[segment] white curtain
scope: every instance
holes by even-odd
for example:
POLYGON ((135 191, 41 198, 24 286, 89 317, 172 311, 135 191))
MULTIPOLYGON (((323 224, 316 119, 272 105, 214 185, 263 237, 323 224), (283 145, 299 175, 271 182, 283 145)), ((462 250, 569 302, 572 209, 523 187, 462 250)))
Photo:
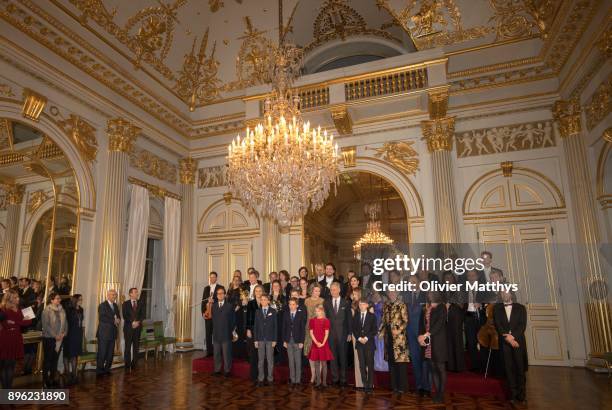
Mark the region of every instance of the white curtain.
POLYGON ((167 313, 164 332, 166 336, 170 337, 175 336, 174 323, 174 319, 176 302, 175 298, 176 284, 179 266, 180 237, 181 221, 181 202, 173 198, 165 197, 164 216, 164 266, 165 278, 164 283, 165 307, 167 313))
POLYGON ((149 212, 149 194, 146 188, 132 184, 131 189, 126 254, 124 273, 123 290, 127 300, 130 287, 135 287, 141 289, 143 284, 145 269, 146 254, 148 238, 149 212))

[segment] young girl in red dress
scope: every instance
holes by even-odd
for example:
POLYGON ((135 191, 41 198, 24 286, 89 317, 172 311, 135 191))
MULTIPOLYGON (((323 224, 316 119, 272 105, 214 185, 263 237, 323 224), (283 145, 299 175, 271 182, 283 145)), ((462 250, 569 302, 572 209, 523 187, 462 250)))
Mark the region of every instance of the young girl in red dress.
POLYGON ((326 387, 327 361, 333 360, 333 355, 330 349, 328 340, 330 327, 330 322, 325 316, 325 312, 322 305, 318 305, 315 309, 316 316, 309 321, 309 330, 312 341, 312 346, 309 355, 309 359, 315 363, 315 377, 316 383, 315 388, 326 387))

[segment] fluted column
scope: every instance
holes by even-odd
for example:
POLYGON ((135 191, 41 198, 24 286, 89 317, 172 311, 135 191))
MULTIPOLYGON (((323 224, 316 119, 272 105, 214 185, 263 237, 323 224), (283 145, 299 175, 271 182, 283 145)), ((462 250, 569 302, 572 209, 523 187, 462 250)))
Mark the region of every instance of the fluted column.
POLYGON ((453 147, 453 143, 455 123, 455 118, 447 116, 448 92, 444 90, 429 95, 429 111, 430 119, 421 122, 422 132, 431 156, 434 197, 434 211, 436 222, 436 241, 442 243, 460 243, 460 235, 454 184, 453 167, 451 154, 453 147))
POLYGON ((176 296, 177 294, 177 311, 175 319, 175 326, 177 338, 177 348, 179 351, 193 348, 191 333, 192 331, 191 323, 192 313, 191 309, 193 273, 192 268, 193 214, 193 203, 196 165, 196 161, 191 158, 184 158, 179 161, 179 178, 181 186, 181 253, 179 277, 177 283, 176 296))
POLYGON ((553 107, 553 113, 558 125, 558 130, 563 142, 564 155, 568 172, 572 209, 577 239, 578 252, 581 260, 583 289, 585 293, 585 300, 591 353, 599 353, 612 351, 612 316, 610 306, 607 300, 607 290, 609 286, 606 282, 606 275, 603 271, 598 248, 601 240, 601 236, 596 213, 596 205, 588 165, 588 159, 581 129, 580 107, 577 101, 570 101, 558 100, 553 107))
POLYGON ((262 218, 263 224, 264 255, 264 272, 262 272, 262 278, 267 278, 269 273, 278 269, 278 257, 279 235, 279 230, 275 221, 270 218, 262 218))
POLYGON ((104 300, 107 290, 114 289, 120 294, 120 284, 121 280, 119 276, 122 266, 121 259, 123 248, 123 232, 126 219, 127 189, 127 183, 129 160, 129 152, 133 149, 133 145, 140 128, 121 118, 108 120, 107 127, 107 132, 109 140, 109 149, 105 182, 105 190, 103 225, 100 286, 99 300, 104 300))
POLYGON ((14 273, 17 244, 19 221, 24 192, 24 187, 20 185, 7 185, 3 188, 6 192, 7 214, 5 234, 0 263, 0 278, 7 278, 14 275, 14 273))

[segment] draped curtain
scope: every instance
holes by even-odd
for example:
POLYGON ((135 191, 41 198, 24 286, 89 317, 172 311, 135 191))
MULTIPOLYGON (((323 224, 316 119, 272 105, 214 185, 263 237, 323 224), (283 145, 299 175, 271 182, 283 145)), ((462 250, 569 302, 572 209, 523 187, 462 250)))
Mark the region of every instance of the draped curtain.
POLYGON ((173 198, 166 197, 164 209, 164 266, 165 278, 164 283, 165 307, 167 313, 164 332, 165 336, 175 336, 174 322, 176 298, 175 297, 176 284, 179 267, 180 235, 181 223, 181 210, 180 201, 173 198))
POLYGON ((149 212, 149 194, 146 188, 132 184, 131 189, 130 206, 129 210, 127 242, 124 272, 123 290, 127 300, 130 287, 134 287, 142 289, 145 271, 146 254, 148 238, 149 212))

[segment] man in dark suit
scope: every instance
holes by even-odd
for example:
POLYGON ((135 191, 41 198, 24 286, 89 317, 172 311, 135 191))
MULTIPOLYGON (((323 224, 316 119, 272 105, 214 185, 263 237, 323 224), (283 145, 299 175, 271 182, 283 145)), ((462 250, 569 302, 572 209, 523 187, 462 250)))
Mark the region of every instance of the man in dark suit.
POLYGON ((331 298, 331 294, 330 289, 332 283, 337 282, 341 284, 341 282, 336 279, 335 276, 336 269, 333 263, 330 262, 325 265, 325 275, 323 279, 319 281, 319 284, 322 288, 321 297, 327 300, 331 298))
POLYGON ((213 326, 212 318, 207 318, 205 314, 209 304, 212 306, 213 303, 217 301, 216 296, 217 279, 218 275, 214 270, 209 273, 209 284, 204 289, 201 304, 201 311, 205 321, 205 333, 206 349, 206 353, 205 357, 213 356, 213 346, 212 342, 213 326))
POLYGON ((260 297, 261 303, 261 308, 255 312, 254 335, 254 343, 258 353, 258 385, 261 386, 264 381, 264 365, 267 360, 267 370, 268 382, 271 384, 273 380, 274 350, 278 336, 277 325, 277 313, 270 305, 269 296, 265 294, 260 297))
POLYGON ((264 293, 269 294, 267 295, 271 294, 271 284, 276 280, 278 280, 278 273, 274 271, 273 271, 269 273, 269 282, 268 282, 263 285, 264 291, 264 293))
POLYGON ((527 315, 526 308, 521 304, 517 303, 513 303, 511 294, 507 292, 502 292, 502 297, 503 303, 496 304, 494 310, 494 320, 496 328, 500 338, 499 345, 502 351, 508 384, 511 391, 511 397, 513 404, 525 404, 525 390, 526 380, 525 373, 527 370, 528 364, 525 333, 527 322, 527 315))
POLYGON ((145 318, 145 313, 144 304, 138 300, 139 292, 137 288, 131 288, 129 291, 129 299, 122 304, 122 315, 124 320, 123 331, 125 344, 124 351, 124 362, 126 370, 135 368, 138 360, 139 343, 141 335, 142 326, 142 322, 145 318))
POLYGON ((346 386, 347 350, 347 342, 350 340, 351 312, 349 301, 341 297, 341 285, 337 282, 333 282, 330 289, 331 297, 323 302, 326 316, 330 322, 329 344, 334 358, 331 362, 332 383, 342 386, 346 386))
POLYGON ((479 274, 476 270, 467 271, 466 280, 463 287, 464 291, 462 297, 465 308, 465 313, 464 326, 467 349, 470 359, 470 370, 477 371, 482 367, 481 353, 478 349, 478 333, 481 327, 486 321, 486 313, 483 304, 483 293, 476 290, 468 290, 466 287, 467 284, 475 285, 482 282, 479 274))
POLYGON ((34 291, 30 286, 31 282, 30 278, 24 277, 19 279, 20 307, 24 308, 33 306, 36 302, 36 295, 34 291))
POLYGON ((354 316, 352 326, 352 332, 356 342, 356 347, 358 355, 361 376, 366 393, 371 393, 373 388, 374 366, 375 338, 377 331, 376 318, 374 314, 368 311, 369 304, 367 299, 362 298, 359 303, 359 312, 354 316))
POLYGON ((253 270, 249 271, 248 274, 248 279, 244 282, 243 283, 243 289, 247 290, 249 293, 249 300, 253 300, 253 293, 255 286, 260 285, 263 283, 258 279, 259 277, 259 272, 253 269, 253 270))
POLYGON ((116 304, 117 292, 113 289, 107 291, 107 299, 98 306, 98 328, 96 333, 98 346, 97 357, 97 365, 96 374, 99 375, 110 373, 113 357, 115 345, 115 341, 117 337, 117 327, 120 323, 121 319, 118 305, 116 304))
POLYGON ((418 342, 419 330, 419 323, 422 313, 423 306, 426 302, 426 292, 420 291, 419 286, 420 283, 418 275, 411 275, 409 279, 410 283, 414 284, 414 291, 407 292, 404 297, 408 310, 409 317, 407 329, 408 346, 411 353, 410 357, 415 381, 415 389, 421 397, 431 390, 429 376, 429 368, 425 366, 421 352, 421 347, 418 342))
POLYGON ((231 302, 226 300, 226 292, 224 287, 220 285, 216 288, 216 301, 212 307, 213 334, 214 362, 214 375, 221 375, 221 367, 223 363, 224 374, 227 378, 230 375, 232 363, 232 336, 235 325, 235 320, 234 307, 231 302))
POLYGON ((301 383, 302 355, 305 337, 306 319, 306 313, 304 309, 299 306, 299 302, 297 297, 291 297, 288 303, 288 309, 284 309, 283 321, 282 325, 283 341, 284 346, 287 350, 290 374, 290 384, 297 385, 301 383))

